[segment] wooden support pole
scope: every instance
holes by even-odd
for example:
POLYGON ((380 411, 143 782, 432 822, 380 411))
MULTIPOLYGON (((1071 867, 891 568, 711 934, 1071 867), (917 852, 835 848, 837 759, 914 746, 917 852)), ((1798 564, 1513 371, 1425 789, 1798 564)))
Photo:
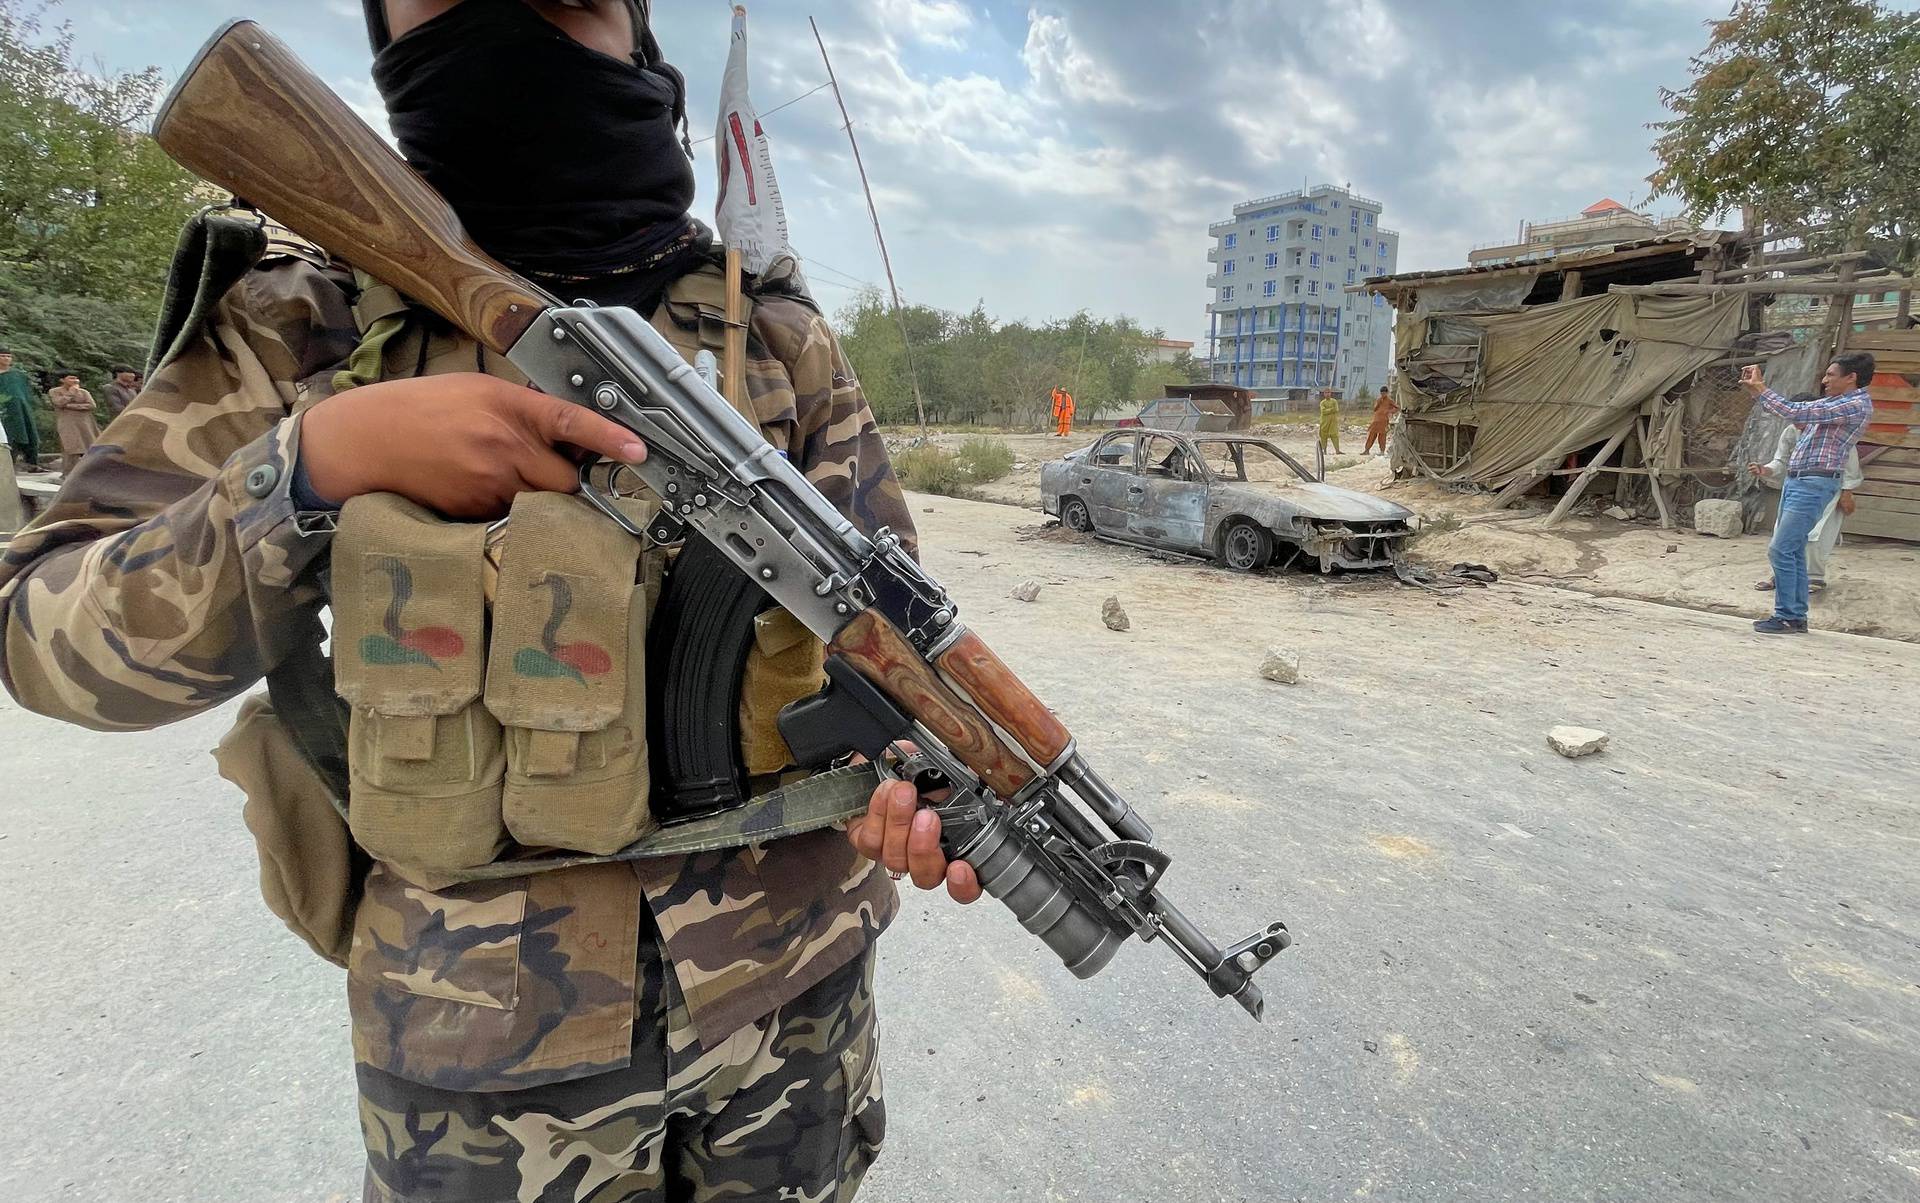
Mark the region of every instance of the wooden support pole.
MULTIPOLYGON (((1845 351, 1852 329, 1852 318, 1855 290, 1850 286, 1832 305, 1830 320, 1833 327, 1833 345, 1835 356, 1845 351)), ((1836 274, 1842 284, 1850 284, 1854 279, 1855 266, 1851 261, 1840 264, 1836 274)))
POLYGON ((1911 311, 1912 290, 1903 288, 1899 293, 1894 326, 1895 330, 1904 330, 1908 328, 1911 311))
POLYGON ((1816 268, 1830 268, 1844 262, 1858 262, 1870 257, 1871 252, 1857 251, 1828 256, 1822 256, 1762 263, 1743 267, 1726 269, 1719 274, 1727 276, 1751 276, 1774 272, 1816 268))
POLYGON ((1578 269, 1572 269, 1564 272, 1560 301, 1565 302, 1577 299, 1581 296, 1582 282, 1582 272, 1578 269))
POLYGON ((1635 422, 1635 433, 1641 453, 1642 463, 1646 469, 1651 491, 1659 514, 1662 529, 1674 529, 1673 517, 1660 480, 1661 471, 1653 462, 1649 436, 1650 423, 1646 417, 1638 417, 1635 422))
POLYGON ((743 263, 741 253, 736 249, 730 248, 725 251, 725 308, 724 361, 722 367, 723 395, 737 412, 754 422, 746 387, 746 346, 745 309, 742 282, 743 263))
POLYGON ((1542 523, 1543 529, 1556 526, 1579 499, 1593 479, 1615 454, 1633 426, 1633 422, 1625 422, 1603 446, 1600 452, 1585 467, 1555 508, 1542 523))
POLYGON ((1611 285, 1608 292, 1621 295, 1653 295, 1702 296, 1754 293, 1848 297, 1859 291, 1862 282, 1870 282, 1875 291, 1915 288, 1920 282, 1912 278, 1889 277, 1883 278, 1869 274, 1850 281, 1798 280, 1787 279, 1732 282, 1702 285, 1696 282, 1641 285, 1611 285))

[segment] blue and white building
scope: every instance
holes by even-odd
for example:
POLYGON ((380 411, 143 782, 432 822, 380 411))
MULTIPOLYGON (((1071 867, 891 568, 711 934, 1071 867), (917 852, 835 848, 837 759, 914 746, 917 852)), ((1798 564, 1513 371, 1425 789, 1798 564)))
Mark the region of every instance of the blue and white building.
POLYGON ((1237 204, 1230 219, 1211 225, 1208 325, 1213 382, 1251 387, 1258 397, 1299 400, 1331 387, 1344 399, 1369 396, 1386 383, 1391 369, 1391 338, 1394 314, 1382 298, 1348 290, 1368 277, 1393 274, 1397 269, 1400 234, 1381 226, 1382 203, 1329 184, 1237 204))

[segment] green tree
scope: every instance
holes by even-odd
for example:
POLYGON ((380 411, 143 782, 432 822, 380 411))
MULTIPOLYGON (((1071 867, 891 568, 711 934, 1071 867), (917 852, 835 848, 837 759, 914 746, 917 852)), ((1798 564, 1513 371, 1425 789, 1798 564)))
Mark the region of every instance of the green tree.
POLYGON ((164 92, 158 68, 123 74, 87 70, 77 59, 70 27, 44 25, 46 5, 0 0, 0 261, 21 281, 43 293, 97 298, 144 308, 150 319, 160 297, 179 228, 201 202, 201 184, 160 150, 145 130, 164 92))
POLYGON ((1684 90, 1664 90, 1661 98, 1674 117, 1655 125, 1658 168, 1649 178, 1653 197, 1678 197, 1696 219, 1710 219, 1741 205, 1752 206, 1773 226, 1809 227, 1808 244, 1818 250, 1878 246, 1903 267, 1914 267, 1920 227, 1920 14, 1889 9, 1874 0, 1740 0, 1725 18, 1711 24, 1707 48, 1691 60, 1693 80, 1684 90))
POLYGON ((1131 412, 1135 400, 1159 393, 1160 370, 1171 365, 1148 365, 1157 332, 1144 330, 1131 318, 1096 319, 1086 312, 1040 325, 996 321, 979 302, 968 314, 954 314, 923 306, 908 306, 897 319, 878 291, 857 293, 836 316, 840 340, 882 425, 900 425, 913 421, 913 399, 900 330, 903 321, 911 338, 929 420, 941 424, 992 424, 1036 427, 1050 422, 1050 390, 1057 385, 1074 391, 1082 418, 1116 409, 1131 412))
MULTIPOLYGON (((145 131, 163 92, 157 68, 123 75, 86 69, 76 57, 71 29, 44 23, 50 5, 0 0, 0 339, 44 388, 50 373, 73 370, 98 399, 114 365, 143 366, 179 229, 201 202, 199 181, 166 158, 145 131)), ((37 416, 52 446, 53 413, 44 409, 37 416)))

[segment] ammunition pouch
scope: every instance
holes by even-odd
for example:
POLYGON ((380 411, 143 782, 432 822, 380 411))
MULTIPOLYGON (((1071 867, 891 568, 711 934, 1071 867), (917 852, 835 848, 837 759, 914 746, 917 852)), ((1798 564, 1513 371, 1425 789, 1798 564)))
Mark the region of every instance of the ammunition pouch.
POLYGON ((343 510, 333 545, 332 572, 336 689, 352 709, 348 737, 349 819, 356 842, 377 859, 436 872, 469 868, 492 860, 508 842, 501 804, 508 757, 502 724, 481 702, 486 659, 485 525, 445 522, 401 497, 381 493, 353 499, 343 510))
POLYGON ((508 739, 507 772, 502 807, 506 830, 522 845, 611 854, 657 826, 650 808, 646 728, 646 586, 639 579, 640 543, 575 497, 551 493, 525 493, 516 498, 506 530, 495 597, 485 694, 486 706, 505 727, 508 739))

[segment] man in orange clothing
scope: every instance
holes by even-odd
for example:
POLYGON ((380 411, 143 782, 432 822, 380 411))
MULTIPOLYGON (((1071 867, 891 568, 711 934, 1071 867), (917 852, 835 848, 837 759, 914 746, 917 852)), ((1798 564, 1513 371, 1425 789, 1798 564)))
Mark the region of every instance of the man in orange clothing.
POLYGON ((1371 422, 1368 429, 1363 454, 1370 453, 1376 442, 1383 453, 1387 450, 1386 440, 1388 428, 1398 409, 1392 399, 1387 386, 1382 386, 1374 404, 1371 422))
POLYGON ((1071 431, 1072 419, 1075 412, 1075 402, 1072 394, 1057 386, 1052 390, 1053 414, 1056 421, 1056 437, 1068 437, 1071 431))

